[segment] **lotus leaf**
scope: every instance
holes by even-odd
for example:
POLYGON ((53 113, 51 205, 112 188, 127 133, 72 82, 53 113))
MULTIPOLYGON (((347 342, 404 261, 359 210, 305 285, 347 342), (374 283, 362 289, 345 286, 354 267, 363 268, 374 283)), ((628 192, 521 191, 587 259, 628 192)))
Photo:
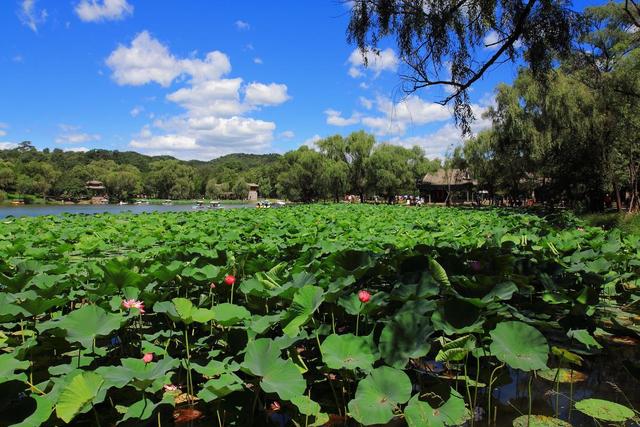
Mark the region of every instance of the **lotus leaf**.
POLYGON ((549 351, 549 347, 545 338, 537 329, 522 322, 515 321, 501 322, 490 333, 492 341, 490 348, 491 353, 501 361, 516 369, 527 371, 546 369, 546 365, 549 351))
POLYGON ((513 427, 571 427, 571 424, 565 421, 555 418, 547 416, 541 415, 531 415, 530 417, 527 415, 523 415, 516 418, 513 422, 513 427))
POLYGON ((74 376, 59 396, 56 406, 56 415, 68 424, 78 413, 90 409, 85 407, 97 397, 100 390, 104 383, 104 379, 98 374, 94 372, 82 372, 74 376))
POLYGON ((45 322, 36 327, 41 332, 49 329, 56 328, 63 330, 66 335, 66 339, 70 342, 79 342, 83 347, 88 349, 92 348, 95 338, 108 335, 119 328, 124 323, 125 319, 120 313, 109 313, 100 307, 95 305, 87 305, 60 318, 45 322))
POLYGON ((390 365, 397 368, 403 368, 407 363, 410 358, 417 358, 426 355, 429 351, 431 346, 428 340, 433 331, 429 318, 416 312, 402 312, 389 322, 385 327, 380 335, 379 346, 380 353, 383 359, 390 365))
POLYGON ((409 378, 403 371, 389 367, 383 366, 373 370, 368 376, 359 382, 354 399, 348 403, 349 413, 355 420, 364 425, 382 424, 387 423, 394 417, 394 409, 396 409, 398 404, 402 404, 407 402, 411 396, 411 392, 412 386, 409 378))
POLYGON ((629 408, 623 405, 602 399, 588 398, 575 403, 575 408, 585 414, 599 420, 611 422, 623 422, 634 417, 635 413, 629 408))
POLYGON ((463 425, 471 416, 470 411, 468 410, 462 397, 457 391, 451 389, 449 397, 445 403, 438 407, 432 407, 428 402, 420 401, 417 394, 410 401, 404 411, 405 418, 409 427, 418 427, 427 426, 434 427, 463 425))
POLYGON ((369 337, 359 337, 352 334, 348 334, 340 335, 332 334, 325 339, 321 346, 321 350, 324 363, 331 369, 346 369, 351 370, 360 369, 364 371, 370 371, 374 362, 376 361, 375 350, 369 337))

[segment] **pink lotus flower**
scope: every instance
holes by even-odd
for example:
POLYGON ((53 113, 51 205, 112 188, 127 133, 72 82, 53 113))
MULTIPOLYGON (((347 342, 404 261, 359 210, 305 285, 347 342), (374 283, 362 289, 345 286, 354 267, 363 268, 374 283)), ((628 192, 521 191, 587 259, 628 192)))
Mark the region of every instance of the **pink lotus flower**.
POLYGON ((165 392, 173 392, 178 391, 178 386, 171 384, 167 384, 163 386, 165 392))
POLYGON ((145 353, 142 359, 145 364, 147 364, 153 361, 154 356, 153 353, 145 353))
POLYGON ((236 279, 233 275, 227 275, 224 280, 225 284, 231 286, 235 283, 236 279))
POLYGON ((216 284, 213 282, 211 282, 210 285, 210 289, 214 289, 216 288, 216 284))
POLYGON ((362 303, 366 303, 370 300, 371 296, 371 295, 368 291, 364 290, 360 290, 358 293, 358 298, 362 303))
POLYGON ((145 313, 145 311, 144 302, 138 300, 130 299, 128 300, 123 300, 122 302, 122 306, 126 309, 136 308, 136 309, 140 310, 141 313, 145 313))
POLYGON ((275 401, 270 404, 271 411, 279 411, 281 408, 281 406, 279 402, 277 401, 275 401))
POLYGON ((475 260, 471 260, 467 262, 472 271, 477 272, 478 272, 482 269, 482 265, 480 262, 480 261, 475 260))

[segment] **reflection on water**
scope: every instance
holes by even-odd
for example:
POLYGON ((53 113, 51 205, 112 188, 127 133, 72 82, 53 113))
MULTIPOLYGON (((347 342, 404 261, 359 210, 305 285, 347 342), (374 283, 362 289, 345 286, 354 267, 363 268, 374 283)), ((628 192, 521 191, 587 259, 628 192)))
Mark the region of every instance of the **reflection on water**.
MULTIPOLYGON (((608 400, 638 409, 640 405, 640 382, 624 368, 625 360, 638 360, 640 353, 636 346, 615 348, 594 358, 585 358, 585 365, 577 369, 589 375, 586 380, 572 384, 562 382, 556 390, 556 383, 537 377, 532 380, 532 414, 556 417, 569 422, 574 426, 596 426, 593 419, 574 409, 575 402, 588 398, 598 398, 608 400)), ((505 370, 494 386, 492 406, 497 407, 496 426, 501 427, 511 426, 514 419, 521 415, 526 415, 528 411, 528 400, 529 374, 514 370, 505 370)), ((487 395, 483 393, 484 402, 478 402, 486 407, 487 395)), ((629 421, 626 426, 638 426, 633 421, 629 421)), ((483 425, 488 425, 485 419, 483 425)))
MULTIPOLYGON (((157 205, 153 204, 147 205, 120 205, 110 204, 108 205, 33 205, 11 206, 4 206, 0 207, 0 218, 11 216, 15 217, 28 216, 57 215, 68 213, 73 214, 119 213, 124 212, 140 213, 151 212, 170 212, 193 211, 192 205, 188 204, 184 205, 157 205)), ((254 203, 240 204, 230 204, 226 205, 223 203, 221 207, 225 209, 234 208, 256 207, 254 203)))

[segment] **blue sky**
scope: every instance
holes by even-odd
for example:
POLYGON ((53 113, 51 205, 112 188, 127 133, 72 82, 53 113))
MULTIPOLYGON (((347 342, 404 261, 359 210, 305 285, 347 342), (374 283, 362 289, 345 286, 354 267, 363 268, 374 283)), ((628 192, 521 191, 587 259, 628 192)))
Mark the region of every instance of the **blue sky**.
MULTIPOLYGON (((228 1, 146 0, 3 0, 0 16, 0 149, 28 139, 37 147, 76 150, 99 148, 137 151, 149 154, 170 154, 183 159, 208 159, 234 152, 284 152, 321 137, 363 129, 376 134, 378 140, 407 145, 420 144, 430 156, 441 156, 450 145, 460 141, 448 110, 434 103, 445 93, 443 88, 431 88, 408 98, 400 91, 399 66, 392 44, 385 45, 381 56, 373 59, 368 70, 360 65, 361 57, 345 39, 349 8, 339 0, 228 1)), ((473 87, 472 100, 477 114, 491 103, 494 85, 512 80, 516 67, 507 63, 491 71, 473 87)), ((488 125, 487 120, 477 120, 476 131, 488 125)), ((477 55, 490 55, 490 49, 480 49, 477 55)))

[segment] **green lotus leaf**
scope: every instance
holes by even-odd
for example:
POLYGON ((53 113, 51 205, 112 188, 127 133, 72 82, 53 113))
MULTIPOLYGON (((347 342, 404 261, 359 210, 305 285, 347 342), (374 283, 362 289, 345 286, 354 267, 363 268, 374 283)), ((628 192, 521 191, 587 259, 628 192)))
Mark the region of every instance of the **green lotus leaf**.
POLYGON ((207 265, 201 268, 187 267, 182 270, 182 276, 192 278, 197 281, 213 281, 219 276, 220 272, 220 267, 215 266, 211 265, 207 265))
POLYGON ((575 403, 575 408, 579 411, 587 415, 602 421, 615 422, 623 422, 634 417, 635 414, 633 410, 623 405, 613 402, 601 399, 588 398, 575 403))
POLYGON ((445 270, 435 259, 429 257, 429 269, 437 282, 442 286, 447 287, 451 286, 449 279, 445 270))
POLYGON ((79 412, 86 412, 83 409, 97 397, 100 390, 104 383, 104 379, 100 375, 95 372, 81 372, 73 377, 59 396, 56 406, 56 415, 68 424, 79 412))
POLYGON ((379 341, 379 348, 381 356, 389 365, 398 368, 403 368, 407 364, 409 359, 424 356, 429 352, 431 346, 428 340, 433 331, 429 318, 419 314, 419 312, 402 312, 394 317, 383 329, 379 341))
POLYGON ((233 392, 243 390, 243 382, 237 375, 230 373, 223 373, 218 378, 212 379, 203 384, 201 389, 197 396, 206 402, 210 402, 217 399, 225 396, 233 392))
POLYGON ((16 373, 15 370, 24 370, 28 369, 30 365, 29 361, 22 361, 18 360, 11 354, 5 353, 7 354, 0 354, 0 384, 7 382, 16 380, 21 381, 27 380, 27 375, 24 373, 16 373))
POLYGON ((192 317, 196 309, 191 301, 185 298, 174 298, 171 300, 175 308, 175 312, 178 314, 179 318, 183 323, 188 324, 192 323, 193 319, 192 317))
POLYGON ((130 419, 135 419, 143 421, 149 419, 154 413, 158 406, 165 404, 169 404, 174 405, 174 396, 165 395, 160 402, 154 402, 147 398, 138 401, 128 407, 120 406, 116 406, 117 410, 125 415, 120 422, 123 422, 130 419))
POLYGON ((443 331, 447 335, 466 334, 468 333, 479 332, 483 330, 482 326, 484 321, 481 315, 479 308, 472 304, 463 300, 457 299, 450 299, 440 304, 437 310, 432 314, 431 319, 434 329, 443 331))
POLYGON ((224 326, 231 326, 251 317, 251 313, 245 308, 238 305, 227 303, 223 303, 213 307, 211 310, 213 315, 213 319, 218 323, 224 326))
POLYGON ((323 292, 322 288, 315 286, 308 286, 298 290, 294 296, 290 309, 287 316, 286 326, 283 327, 283 332, 290 337, 294 337, 300 332, 300 328, 306 324, 311 318, 314 312, 319 308, 323 301, 323 292))
POLYGON ((242 366, 245 370, 261 378, 260 384, 263 390, 268 393, 277 393, 281 398, 286 400, 303 394, 306 387, 306 383, 296 365, 290 360, 284 360, 280 358, 280 350, 274 341, 266 338, 262 338, 248 344, 242 366))
POLYGON ((410 380, 406 373, 400 370, 386 366, 382 366, 374 370, 365 378, 358 383, 355 398, 349 402, 348 407, 350 415, 357 421, 364 425, 385 424, 392 420, 394 416, 394 410, 398 404, 402 404, 408 401, 411 396, 412 389, 410 380))
POLYGON ((126 319, 121 313, 109 313, 100 307, 95 305, 87 305, 70 313, 63 317, 39 324, 37 328, 40 332, 57 327, 65 332, 67 341, 72 342, 79 342, 84 348, 88 349, 92 348, 95 338, 101 336, 106 336, 120 328, 126 319))
POLYGON ((492 342, 490 345, 490 350, 493 355, 501 361, 513 368, 528 371, 543 369, 547 368, 546 364, 548 359, 549 347, 545 338, 537 329, 525 323, 516 321, 508 321, 497 324, 495 329, 490 332, 492 342))
POLYGON ((144 363, 143 359, 125 358, 120 360, 122 366, 103 366, 96 369, 96 372, 102 376, 106 384, 118 388, 122 388, 127 385, 132 385, 140 390, 144 390, 156 380, 167 378, 169 371, 178 367, 180 363, 179 359, 174 359, 169 357, 165 357, 156 362, 144 363))
POLYGON ((409 427, 417 427, 428 426, 432 427, 453 426, 463 425, 466 421, 470 419, 471 415, 465 404, 463 397, 456 391, 451 389, 449 398, 444 404, 438 407, 433 407, 427 402, 419 401, 419 395, 415 395, 410 401, 404 411, 406 421, 409 427))
POLYGON ((602 347, 593 337, 586 329, 582 329, 580 330, 570 330, 567 332, 567 336, 574 339, 583 344, 589 349, 594 348, 598 349, 602 349, 602 347))
POLYGON ((374 362, 377 360, 375 348, 372 345, 370 338, 366 337, 359 337, 352 334, 339 335, 333 334, 327 337, 323 342, 321 346, 322 357, 325 364, 332 369, 346 369, 351 370, 360 369, 364 371, 370 371, 374 362))
POLYGON ((530 417, 527 415, 523 415, 516 418, 513 422, 513 427, 571 427, 571 424, 565 421, 555 418, 549 416, 539 415, 531 415, 530 417))
POLYGON ((11 425, 11 427, 29 427, 38 426, 44 424, 50 417, 54 410, 53 405, 51 401, 47 395, 38 395, 34 394, 30 397, 36 401, 36 407, 33 413, 32 413, 26 418, 22 422, 15 424, 11 425))
POLYGON ((0 320, 1 322, 13 320, 18 316, 22 316, 24 317, 29 316, 29 312, 21 307, 16 303, 16 298, 12 295, 8 293, 0 293, 0 320))

